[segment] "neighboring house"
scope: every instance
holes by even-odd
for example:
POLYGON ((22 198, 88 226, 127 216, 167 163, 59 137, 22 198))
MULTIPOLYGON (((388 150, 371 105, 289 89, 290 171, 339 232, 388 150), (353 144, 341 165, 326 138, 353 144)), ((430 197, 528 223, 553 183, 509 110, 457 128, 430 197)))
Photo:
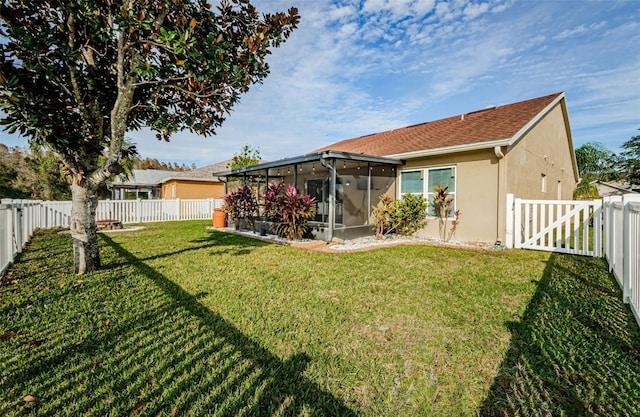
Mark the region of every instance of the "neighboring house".
POLYGON ((632 193, 636 193, 640 192, 639 190, 631 186, 629 183, 620 181, 610 182, 595 181, 593 184, 595 185, 598 191, 599 197, 605 197, 622 195, 632 193))
POLYGON ((163 179, 162 184, 162 198, 167 199, 195 199, 214 198, 219 199, 224 198, 225 190, 225 184, 218 179, 213 177, 214 173, 228 170, 228 166, 231 160, 227 160, 200 168, 182 172, 174 172, 173 175, 163 179))
MULTIPOLYGON (((448 185, 456 209, 461 211, 460 221, 454 239, 461 241, 505 242, 507 194, 526 199, 570 199, 579 179, 564 93, 550 95, 511 104, 488 108, 435 121, 341 141, 317 150, 311 154, 224 173, 228 176, 244 176, 249 180, 268 182, 278 179, 294 183, 300 189, 312 194, 319 202, 315 228, 316 236, 328 240, 334 237, 348 237, 371 232, 370 208, 377 203, 380 194, 385 193, 397 198, 406 193, 422 194, 431 201, 433 186, 448 185)), ((421 234, 438 237, 438 222, 433 216, 421 234)))
POLYGON ((176 174, 176 171, 156 170, 147 170, 133 169, 131 175, 125 181, 117 177, 111 182, 107 183, 107 187, 111 192, 111 198, 115 200, 140 199, 161 199, 162 180, 176 174))

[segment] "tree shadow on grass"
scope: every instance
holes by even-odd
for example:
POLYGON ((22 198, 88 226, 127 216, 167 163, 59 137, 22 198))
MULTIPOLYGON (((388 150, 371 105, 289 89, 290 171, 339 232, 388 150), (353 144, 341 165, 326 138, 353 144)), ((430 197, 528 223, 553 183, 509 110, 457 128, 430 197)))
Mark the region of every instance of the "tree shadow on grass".
MULTIPOLYGON (((315 415, 332 415, 352 416, 357 415, 339 399, 304 377, 303 373, 310 358, 304 353, 295 354, 285 361, 279 359, 256 341, 248 337, 218 314, 209 310, 194 297, 172 281, 141 261, 107 237, 106 242, 122 257, 134 263, 139 272, 151 280, 168 296, 188 312, 189 316, 197 321, 200 329, 193 337, 202 338, 199 348, 204 350, 196 353, 200 361, 213 357, 218 357, 217 363, 224 363, 222 369, 203 369, 201 374, 185 375, 192 381, 181 384, 191 392, 185 396, 181 389, 175 393, 178 398, 185 397, 181 410, 193 404, 200 404, 196 409, 214 411, 220 415, 236 415, 241 412, 245 415, 298 415, 305 411, 315 415), (210 381, 202 384, 203 378, 210 381)), ((188 364, 195 356, 191 354, 175 363, 189 368, 188 364)))
MULTIPOLYGON (((246 335, 216 312, 199 303, 195 297, 105 235, 101 241, 126 261, 127 267, 100 271, 90 278, 94 282, 75 288, 73 293, 62 293, 37 304, 37 308, 46 308, 65 324, 46 323, 43 327, 50 332, 38 345, 28 346, 16 341, 17 355, 0 366, 1 374, 10 375, 10 379, 0 376, 0 414, 17 415, 33 413, 39 415, 155 415, 277 416, 300 415, 351 416, 358 415, 340 399, 303 375, 310 359, 303 351, 283 360, 276 356, 258 342, 246 335), (24 403, 21 398, 27 394, 37 395, 38 405, 24 403), (113 271, 124 271, 122 276, 115 275, 113 271)), ((28 333, 25 324, 15 332, 28 333)), ((44 315, 32 320, 49 320, 44 315)))
POLYGON ((512 335, 510 347, 480 411, 482 416, 589 415, 640 415, 640 331, 628 306, 623 304, 619 288, 602 259, 554 254, 550 258, 534 295, 520 321, 507 323, 512 335))

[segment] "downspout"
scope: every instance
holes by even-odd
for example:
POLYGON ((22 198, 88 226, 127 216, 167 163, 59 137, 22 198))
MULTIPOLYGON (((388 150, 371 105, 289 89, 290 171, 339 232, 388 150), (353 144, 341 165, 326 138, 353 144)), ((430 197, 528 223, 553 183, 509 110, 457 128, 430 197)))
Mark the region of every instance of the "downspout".
POLYGON ((335 201, 336 179, 335 161, 328 161, 321 157, 320 160, 321 165, 329 170, 329 200, 328 227, 328 231, 327 238, 326 242, 330 242, 333 240, 335 224, 335 201))
POLYGON ((507 211, 506 204, 506 182, 505 165, 506 161, 504 160, 505 156, 502 150, 501 146, 494 146, 494 153, 498 160, 497 179, 497 221, 496 240, 496 244, 505 244, 506 234, 506 215, 507 211))
POLYGON ((224 194, 225 196, 228 192, 228 179, 229 178, 225 177, 218 176, 217 179, 218 181, 223 183, 224 184, 223 188, 224 190, 224 194))

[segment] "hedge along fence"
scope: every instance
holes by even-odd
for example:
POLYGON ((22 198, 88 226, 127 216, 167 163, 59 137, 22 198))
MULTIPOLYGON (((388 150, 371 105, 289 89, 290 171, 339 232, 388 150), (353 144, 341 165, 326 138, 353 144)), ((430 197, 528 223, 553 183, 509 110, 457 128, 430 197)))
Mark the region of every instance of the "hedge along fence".
MULTIPOLYGON (((3 273, 33 235, 34 231, 39 228, 69 227, 71 222, 71 201, 63 201, 15 200, 3 199, 0 203, 0 273, 3 273)), ((211 219, 214 209, 223 207, 224 199, 185 199, 163 200, 141 200, 100 200, 96 212, 96 220, 118 220, 125 224, 155 222, 174 220, 188 220, 211 219)))

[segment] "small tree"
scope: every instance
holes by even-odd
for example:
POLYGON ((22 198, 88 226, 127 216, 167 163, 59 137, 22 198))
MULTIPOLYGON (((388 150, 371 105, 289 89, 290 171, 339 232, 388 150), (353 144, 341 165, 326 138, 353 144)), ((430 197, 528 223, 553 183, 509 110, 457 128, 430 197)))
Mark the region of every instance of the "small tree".
POLYGON ((231 161, 227 167, 232 170, 252 166, 258 164, 261 160, 259 148, 254 148, 248 145, 244 145, 240 153, 234 153, 233 157, 231 161))
POLYGON ((622 145, 623 151, 621 155, 623 159, 622 163, 626 172, 626 180, 632 185, 640 185, 640 135, 638 135, 633 137, 622 145))
POLYGON ((601 181, 609 181, 618 179, 620 177, 619 168, 619 159, 614 152, 606 148, 602 143, 596 142, 588 142, 576 149, 575 152, 579 175, 588 181, 598 180, 601 181))
POLYGON ((454 218, 451 222, 451 228, 447 234, 448 223, 452 213, 454 198, 449 195, 448 186, 434 186, 433 188, 435 193, 434 195, 432 204, 434 212, 439 219, 439 231, 440 239, 446 242, 449 241, 455 232, 459 223, 459 218, 461 213, 459 209, 454 212, 454 218))
POLYGON ((599 199, 600 197, 597 187, 587 179, 583 178, 577 186, 573 193, 573 198, 577 200, 588 200, 599 199))
POLYGON ((120 162, 127 150, 124 140, 125 132, 146 126, 157 132, 156 138, 167 141, 176 131, 187 130, 204 136, 214 134, 232 108, 251 85, 262 82, 270 71, 265 59, 270 50, 285 41, 299 22, 298 9, 292 8, 286 13, 260 15, 248 0, 222 0, 216 10, 205 0, 113 0, 109 1, 76 0, 72 1, 3 1, 0 8, 0 102, 2 123, 10 133, 19 133, 37 145, 49 148, 64 165, 71 179, 72 205, 71 235, 73 243, 76 274, 96 270, 100 264, 95 216, 99 186, 114 173, 121 171, 120 162))

